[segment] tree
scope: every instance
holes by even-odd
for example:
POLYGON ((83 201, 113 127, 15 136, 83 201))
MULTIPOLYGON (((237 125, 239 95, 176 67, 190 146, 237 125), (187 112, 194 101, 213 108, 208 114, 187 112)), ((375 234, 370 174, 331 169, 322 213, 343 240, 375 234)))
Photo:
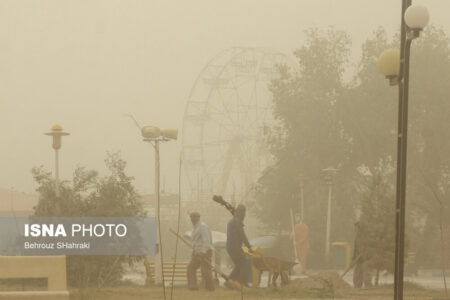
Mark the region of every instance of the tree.
MULTIPOLYGON (((345 95, 344 73, 350 52, 349 48, 350 40, 346 33, 331 28, 325 31, 311 29, 306 31, 307 43, 295 52, 299 65, 299 70, 280 69, 280 79, 274 81, 271 86, 274 102, 274 115, 277 125, 266 128, 267 141, 275 161, 274 165, 266 169, 259 181, 256 191, 259 218, 271 228, 290 230, 289 208, 298 208, 299 188, 298 173, 305 174, 305 199, 311 199, 305 206, 305 221, 311 229, 311 243, 313 248, 323 248, 326 219, 326 186, 321 179, 320 171, 330 166, 338 167, 343 179, 345 174, 351 142, 343 129, 339 114, 340 99, 345 95)), ((335 189, 340 205, 333 208, 333 214, 343 214, 352 198, 339 195, 344 190, 339 187, 335 189)), ((344 232, 335 229, 348 226, 334 222, 334 238, 344 232)), ((339 178, 335 185, 341 186, 342 182, 339 178)))
MULTIPOLYGON (((411 62, 409 109, 408 152, 407 178, 406 229, 410 240, 411 250, 417 253, 416 261, 423 266, 431 267, 436 253, 433 240, 438 233, 440 208, 438 202, 431 200, 434 196, 431 190, 438 190, 440 182, 445 181, 443 169, 449 168, 449 161, 447 157, 450 146, 447 129, 450 124, 447 117, 450 112, 450 88, 447 83, 450 79, 450 46, 449 39, 443 31, 430 25, 413 44, 411 62), (425 183, 427 179, 432 186, 425 183)), ((387 88, 386 80, 379 75, 376 63, 381 52, 387 48, 398 47, 398 33, 393 38, 391 42, 384 29, 380 28, 362 45, 363 53, 358 70, 348 95, 344 125, 350 136, 354 137, 355 147, 354 155, 360 157, 354 160, 358 165, 362 163, 372 167, 380 158, 389 156, 396 157, 397 109, 397 88, 387 88)))
POLYGON ((450 125, 448 117, 450 110, 450 88, 448 84, 450 80, 450 40, 443 30, 430 26, 415 44, 411 59, 412 63, 411 84, 411 123, 410 127, 412 150, 410 155, 411 161, 409 165, 412 175, 410 180, 412 193, 410 212, 417 224, 424 224, 419 232, 417 245, 418 259, 422 264, 438 268, 442 267, 441 263, 435 264, 435 257, 441 257, 441 244, 445 242, 440 237, 439 231, 445 236, 449 225, 448 218, 450 214, 450 192, 449 188, 450 176, 450 162, 448 155, 450 148, 450 142, 448 129, 450 125))
MULTIPOLYGON (((125 170, 126 162, 121 159, 118 153, 109 153, 105 161, 106 165, 110 172, 109 176, 99 177, 98 172, 79 167, 74 172, 72 181, 61 181, 59 197, 55 193, 54 182, 50 172, 45 171, 42 167, 32 169, 33 176, 38 185, 39 201, 35 208, 35 216, 83 217, 92 216, 145 216, 143 205, 139 201, 139 195, 132 184, 133 178, 126 175, 125 170)), ((116 256, 67 256, 67 267, 68 281, 70 285, 83 288, 94 286, 98 287, 115 283, 121 278, 124 272, 123 266, 124 262, 131 263, 135 261, 140 257, 116 256)))
MULTIPOLYGON (((397 125, 398 97, 396 88, 389 88, 385 78, 378 72, 377 59, 386 48, 398 47, 398 33, 390 39, 384 29, 379 27, 362 45, 362 55, 351 81, 343 81, 344 73, 348 71, 349 39, 345 32, 330 29, 326 31, 311 29, 306 32, 307 41, 295 54, 299 62, 299 70, 280 69, 280 78, 272 83, 274 115, 277 123, 266 129, 266 137, 275 162, 261 176, 256 194, 259 217, 272 228, 289 228, 289 208, 298 208, 299 189, 298 173, 304 174, 305 204, 305 221, 310 225, 312 241, 310 246, 318 251, 324 247, 326 188, 320 178, 320 170, 329 166, 339 168, 333 190, 332 241, 352 241, 353 224, 361 196, 354 183, 358 175, 357 168, 363 164, 373 171, 378 167, 380 159, 391 157, 396 159, 397 147, 397 125)), ((429 188, 424 187, 424 176, 431 181, 433 190, 439 190, 449 174, 450 164, 446 154, 450 151, 449 121, 450 107, 450 40, 442 30, 429 26, 414 43, 411 60, 407 181, 406 230, 411 243, 411 249, 417 252, 417 262, 424 264, 431 264, 435 255, 432 237, 440 230, 439 215, 442 211, 436 201, 432 205, 429 199, 434 197, 429 188)), ((395 185, 395 178, 389 175, 390 184, 395 185)), ((447 194, 442 194, 441 199, 448 199, 447 194)))
POLYGON ((392 159, 388 158, 380 161, 379 165, 371 170, 366 166, 360 166, 358 169, 359 176, 355 181, 358 194, 360 198, 360 207, 361 215, 358 223, 360 232, 358 236, 359 253, 369 268, 377 271, 376 283, 377 285, 380 271, 384 271, 393 272, 393 263, 395 255, 395 189, 392 178, 395 173, 395 170, 392 164, 392 159))

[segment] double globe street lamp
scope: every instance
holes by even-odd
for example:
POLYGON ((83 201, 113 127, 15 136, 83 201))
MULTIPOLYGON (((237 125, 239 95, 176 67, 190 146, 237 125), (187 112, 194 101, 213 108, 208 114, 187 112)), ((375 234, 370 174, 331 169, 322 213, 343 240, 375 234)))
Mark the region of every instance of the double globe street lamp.
POLYGON ((408 117, 409 76, 410 54, 411 43, 414 39, 419 37, 421 30, 429 23, 429 14, 427 8, 421 5, 411 5, 411 0, 402 0, 402 13, 400 49, 388 49, 381 54, 378 61, 378 65, 381 72, 389 81, 391 86, 398 85, 398 129, 397 152, 397 170, 396 193, 396 227, 395 250, 394 294, 394 300, 403 300, 404 245, 405 227, 405 206, 406 184, 407 141, 408 117))

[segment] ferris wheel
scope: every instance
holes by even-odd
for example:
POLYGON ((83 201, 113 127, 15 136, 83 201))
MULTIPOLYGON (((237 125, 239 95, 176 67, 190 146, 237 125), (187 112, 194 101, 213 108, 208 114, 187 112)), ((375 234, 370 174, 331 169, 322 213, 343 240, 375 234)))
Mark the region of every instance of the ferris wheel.
POLYGON ((280 53, 263 49, 251 48, 230 48, 217 55, 205 66, 196 80, 190 94, 185 110, 182 135, 182 157, 183 161, 182 180, 182 195, 184 200, 198 200, 209 199, 215 193, 231 199, 240 199, 257 180, 260 173, 272 161, 264 143, 263 131, 265 126, 273 123, 272 110, 272 95, 270 91, 270 83, 280 75, 279 67, 293 65, 286 56, 280 53))

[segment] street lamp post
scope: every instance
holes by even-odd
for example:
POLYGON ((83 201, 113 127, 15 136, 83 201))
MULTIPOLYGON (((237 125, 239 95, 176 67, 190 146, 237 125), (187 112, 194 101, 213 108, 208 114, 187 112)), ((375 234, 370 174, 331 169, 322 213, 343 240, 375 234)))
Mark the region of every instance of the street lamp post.
POLYGON ((59 149, 61 148, 62 142, 62 136, 66 136, 70 134, 68 133, 63 131, 62 127, 60 125, 56 124, 54 125, 53 125, 50 132, 44 133, 46 135, 52 136, 53 139, 52 146, 55 151, 55 192, 56 196, 59 196, 59 185, 60 181, 59 176, 59 149))
MULTIPOLYGON (((158 225, 157 238, 158 244, 157 253, 155 259, 155 284, 159 285, 161 282, 164 288, 165 286, 163 271, 163 259, 161 241, 161 233, 160 210, 160 159, 159 146, 160 142, 164 142, 177 139, 178 133, 177 129, 169 129, 161 130, 157 127, 153 126, 145 126, 141 128, 141 133, 144 141, 149 142, 154 146, 155 152, 155 194, 156 198, 155 213, 158 221, 158 225)), ((164 293, 165 295, 165 288, 164 293)))
POLYGON ((332 167, 324 169, 322 171, 323 178, 328 186, 328 195, 327 216, 326 231, 325 252, 325 257, 327 261, 328 262, 329 262, 330 254, 330 245, 331 223, 331 208, 332 190, 333 180, 336 173, 337 169, 331 168, 332 167))
POLYGON ((410 57, 410 51, 412 40, 420 36, 420 32, 427 24, 429 20, 429 14, 427 8, 421 5, 411 5, 411 0, 402 0, 401 31, 400 51, 395 49, 390 49, 383 52, 379 58, 378 63, 380 71, 389 79, 390 85, 398 85, 398 127, 397 150, 397 170, 396 193, 396 227, 395 250, 394 292, 394 300, 403 300, 404 254, 406 187, 407 138, 408 120, 409 73, 410 57))

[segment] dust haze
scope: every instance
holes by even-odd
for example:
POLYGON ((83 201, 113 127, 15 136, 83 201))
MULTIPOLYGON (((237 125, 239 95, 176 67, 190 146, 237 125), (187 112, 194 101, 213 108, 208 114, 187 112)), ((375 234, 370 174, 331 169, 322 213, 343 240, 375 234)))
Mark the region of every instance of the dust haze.
MULTIPOLYGON (((103 171, 106 151, 119 150, 128 164, 128 172, 136 178, 136 186, 141 193, 150 193, 154 187, 153 156, 151 147, 143 143, 135 125, 123 114, 133 114, 142 125, 157 125, 163 128, 182 128, 184 109, 191 89, 197 76, 209 60, 222 50, 237 46, 270 48, 290 56, 302 44, 305 29, 314 26, 325 28, 331 25, 347 31, 352 36, 354 60, 360 56, 360 43, 379 26, 384 26, 391 32, 397 31, 400 6, 399 1, 364 1, 358 0, 326 1, 91 1, 0 1, 0 126, 3 146, 0 151, 0 187, 31 193, 36 188, 29 171, 34 166, 42 165, 53 171, 53 154, 48 137, 41 135, 57 122, 72 135, 64 139, 61 154, 61 178, 68 179, 77 164, 103 171)), ((181 143, 164 144, 162 175, 166 190, 176 192, 178 188, 177 174, 181 143)), ((444 12, 450 9, 449 1, 425 1, 433 17, 433 22, 449 31, 450 23, 444 12)))

